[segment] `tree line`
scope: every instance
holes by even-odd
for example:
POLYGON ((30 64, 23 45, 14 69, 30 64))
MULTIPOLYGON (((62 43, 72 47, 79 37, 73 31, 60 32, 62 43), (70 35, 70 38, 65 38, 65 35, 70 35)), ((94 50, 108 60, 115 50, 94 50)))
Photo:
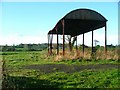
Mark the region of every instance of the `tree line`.
POLYGON ((1 45, 0 47, 1 51, 41 51, 45 49, 47 49, 48 45, 47 43, 42 43, 44 44, 26 44, 12 45, 1 45))
MULTIPOLYGON (((44 44, 25 44, 11 45, 0 45, 0 51, 40 51, 44 50, 48 48, 48 44, 46 43, 42 43, 44 44)), ((68 47, 70 51, 71 51, 71 50, 73 47, 72 43, 68 43, 64 46, 67 48, 68 47)), ((107 45, 108 48, 112 48, 119 47, 120 45, 115 46, 111 44, 112 45, 107 45)), ((52 46, 53 49, 57 49, 57 45, 54 43, 52 46)), ((103 46, 97 45, 96 44, 96 49, 100 48, 101 47, 103 46)), ((82 48, 83 46, 82 44, 77 46, 80 48, 82 48)), ((62 48, 62 44, 59 44, 59 48, 62 48)), ((90 47, 86 45, 84 45, 84 46, 84 47, 88 48, 90 47)))

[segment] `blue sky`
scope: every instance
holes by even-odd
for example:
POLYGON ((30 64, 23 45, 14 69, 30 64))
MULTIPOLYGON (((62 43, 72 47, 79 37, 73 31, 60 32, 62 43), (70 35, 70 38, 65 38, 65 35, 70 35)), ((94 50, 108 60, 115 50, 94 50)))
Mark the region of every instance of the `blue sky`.
MULTIPOLYGON (((114 44, 114 45, 118 44, 118 3, 116 2, 2 2, 0 5, 2 9, 2 19, 2 24, 0 27, 2 27, 0 34, 0 44, 10 44, 8 45, 23 43, 46 43, 47 41, 47 32, 53 28, 58 21, 59 20, 65 15, 71 11, 80 8, 86 8, 94 10, 100 13, 108 20, 107 25, 107 31, 108 38, 107 36, 108 42, 106 43, 110 44, 114 44)), ((98 44, 103 45, 104 45, 104 28, 100 29, 96 30, 98 31, 94 31, 94 39, 96 39, 101 42, 98 44)), ((85 44, 90 45, 91 45, 91 32, 86 34, 85 35, 85 44)), ((82 44, 82 41, 81 36, 80 34, 78 43, 82 44)), ((56 42, 56 38, 55 36, 53 42, 56 42)))

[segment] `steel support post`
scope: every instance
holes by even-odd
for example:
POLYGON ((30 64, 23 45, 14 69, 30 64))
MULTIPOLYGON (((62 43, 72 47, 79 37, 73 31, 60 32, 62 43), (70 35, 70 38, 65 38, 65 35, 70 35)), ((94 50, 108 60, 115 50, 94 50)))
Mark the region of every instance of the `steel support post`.
POLYGON ((84 53, 84 32, 83 34, 83 55, 84 53))
POLYGON ((92 55, 93 53, 93 29, 92 31, 92 55))
POLYGON ((58 32, 56 28, 57 36, 57 55, 59 55, 59 43, 58 36, 58 32))
POLYGON ((107 25, 105 23, 105 53, 107 56, 107 25))
POLYGON ((63 57, 65 53, 65 38, 64 31, 65 27, 64 24, 64 20, 62 21, 63 29, 63 57))

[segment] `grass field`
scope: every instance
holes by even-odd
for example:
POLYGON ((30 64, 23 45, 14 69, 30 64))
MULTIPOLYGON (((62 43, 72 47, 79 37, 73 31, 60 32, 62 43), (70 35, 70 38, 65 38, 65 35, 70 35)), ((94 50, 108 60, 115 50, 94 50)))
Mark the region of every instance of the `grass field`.
POLYGON ((4 77, 3 88, 12 88, 20 90, 18 89, 22 88, 120 88, 119 86, 119 82, 120 78, 119 79, 120 73, 119 69, 118 71, 118 67, 119 65, 118 60, 108 59, 110 60, 99 60, 101 59, 95 60, 91 60, 80 58, 68 60, 68 59, 63 58, 63 60, 59 61, 60 60, 55 60, 56 56, 55 55, 51 56, 48 57, 47 52, 48 51, 35 51, 31 52, 5 52, 0 55, 3 57, 4 65, 4 77))

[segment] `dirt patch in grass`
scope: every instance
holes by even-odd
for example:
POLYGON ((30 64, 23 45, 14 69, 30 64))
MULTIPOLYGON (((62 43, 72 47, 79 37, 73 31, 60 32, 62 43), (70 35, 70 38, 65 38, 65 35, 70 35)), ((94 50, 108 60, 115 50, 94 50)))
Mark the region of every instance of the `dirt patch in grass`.
POLYGON ((44 64, 40 65, 31 65, 23 67, 23 69, 30 69, 39 70, 41 72, 45 73, 60 72, 71 73, 81 71, 86 69, 87 70, 95 70, 104 69, 102 70, 106 69, 110 69, 114 68, 118 69, 119 66, 120 68, 120 65, 116 64, 104 64, 90 65, 73 65, 59 64, 44 64))

